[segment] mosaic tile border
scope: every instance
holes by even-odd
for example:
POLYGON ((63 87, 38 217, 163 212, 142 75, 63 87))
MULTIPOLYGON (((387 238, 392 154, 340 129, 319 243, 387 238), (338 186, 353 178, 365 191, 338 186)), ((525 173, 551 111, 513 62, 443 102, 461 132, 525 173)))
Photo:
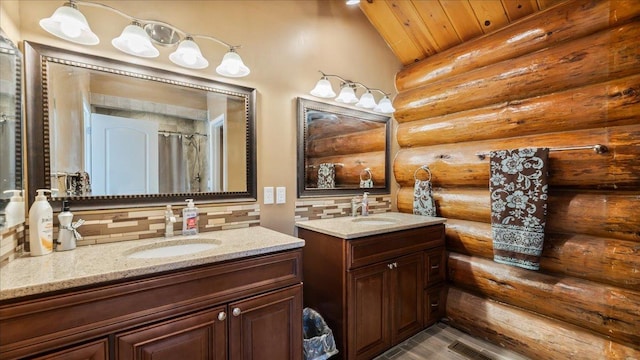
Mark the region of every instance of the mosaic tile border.
MULTIPOLYGON (((295 221, 311 220, 318 219, 351 216, 351 202, 352 196, 348 197, 322 198, 305 198, 296 200, 295 217, 295 221)), ((391 195, 384 195, 380 196, 370 196, 369 205, 369 210, 371 214, 388 212, 391 211, 391 195)))

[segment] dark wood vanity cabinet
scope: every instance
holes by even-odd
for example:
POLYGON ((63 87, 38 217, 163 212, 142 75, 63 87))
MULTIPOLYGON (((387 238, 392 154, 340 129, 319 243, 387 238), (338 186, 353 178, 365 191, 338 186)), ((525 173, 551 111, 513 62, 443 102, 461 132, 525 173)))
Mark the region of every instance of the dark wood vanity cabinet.
MULTIPOLYGON (((435 304, 432 293, 444 294, 441 285, 444 280, 445 272, 441 269, 444 265, 444 224, 429 226, 352 239, 344 239, 302 228, 298 229, 298 236, 305 239, 304 256, 304 305, 315 309, 324 317, 334 334, 339 351, 338 359, 370 359, 418 332, 441 317, 442 312, 434 313, 430 304, 435 304)), ((444 301, 438 304, 438 311, 443 310, 444 301)))
POLYGON ((302 359, 302 251, 298 249, 267 255, 198 267, 111 284, 0 304, 0 359, 36 358, 41 359, 143 359, 147 360, 184 359, 236 360, 245 359, 302 359))

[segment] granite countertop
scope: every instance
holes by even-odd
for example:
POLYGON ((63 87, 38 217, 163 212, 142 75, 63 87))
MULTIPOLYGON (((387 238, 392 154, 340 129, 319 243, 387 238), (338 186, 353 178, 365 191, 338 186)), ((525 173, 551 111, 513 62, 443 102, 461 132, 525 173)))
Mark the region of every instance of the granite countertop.
POLYGON ((397 231, 432 225, 444 223, 447 219, 439 217, 433 217, 394 212, 387 212, 385 213, 372 214, 368 216, 346 217, 342 217, 312 220, 300 221, 296 223, 296 227, 307 229, 345 239, 351 239, 397 231))
POLYGON ((192 236, 182 236, 118 242, 106 244, 80 246, 71 251, 57 252, 48 255, 35 257, 26 256, 12 261, 0 268, 0 300, 9 299, 64 289, 133 277, 245 257, 304 247, 304 240, 258 226, 254 227, 207 232, 192 236), (166 242, 176 243, 181 240, 192 242, 215 243, 218 247, 191 254, 159 258, 132 258, 126 256, 140 249, 156 248, 166 242))

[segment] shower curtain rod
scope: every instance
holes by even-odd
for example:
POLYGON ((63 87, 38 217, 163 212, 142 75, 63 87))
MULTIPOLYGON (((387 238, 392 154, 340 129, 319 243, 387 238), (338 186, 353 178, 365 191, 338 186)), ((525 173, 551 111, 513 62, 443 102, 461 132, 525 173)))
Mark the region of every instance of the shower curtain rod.
MULTIPOLYGON (((607 146, 600 144, 596 144, 594 145, 575 146, 569 147, 565 147, 549 148, 549 151, 562 151, 577 150, 590 149, 594 151, 594 153, 601 154, 608 152, 607 146)), ((476 157, 477 156, 482 160, 486 158, 491 153, 487 152, 482 153, 476 153, 476 157)))
POLYGON ((170 131, 158 131, 158 134, 161 135, 172 135, 191 136, 200 136, 207 137, 207 134, 195 133, 190 134, 186 133, 170 131))

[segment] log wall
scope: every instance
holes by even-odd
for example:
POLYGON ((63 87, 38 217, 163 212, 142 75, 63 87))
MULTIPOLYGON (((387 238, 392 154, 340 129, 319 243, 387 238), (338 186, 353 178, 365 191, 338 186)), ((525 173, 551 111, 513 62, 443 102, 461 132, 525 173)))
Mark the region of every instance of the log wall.
POLYGON ((607 1, 570 0, 521 20, 497 32, 460 45, 401 70, 395 79, 399 93, 394 101, 399 149, 392 168, 399 187, 395 202, 399 211, 412 212, 414 170, 428 164, 433 175, 434 194, 439 214, 448 218, 446 234, 450 288, 447 301, 447 317, 453 326, 536 359, 613 359, 640 358, 640 45, 640 1, 607 1), (604 144, 609 151, 600 155, 590 150, 552 151, 549 158, 549 197, 545 243, 539 272, 531 271, 493 262, 490 219, 489 171, 488 151, 526 147, 568 147, 604 144))

